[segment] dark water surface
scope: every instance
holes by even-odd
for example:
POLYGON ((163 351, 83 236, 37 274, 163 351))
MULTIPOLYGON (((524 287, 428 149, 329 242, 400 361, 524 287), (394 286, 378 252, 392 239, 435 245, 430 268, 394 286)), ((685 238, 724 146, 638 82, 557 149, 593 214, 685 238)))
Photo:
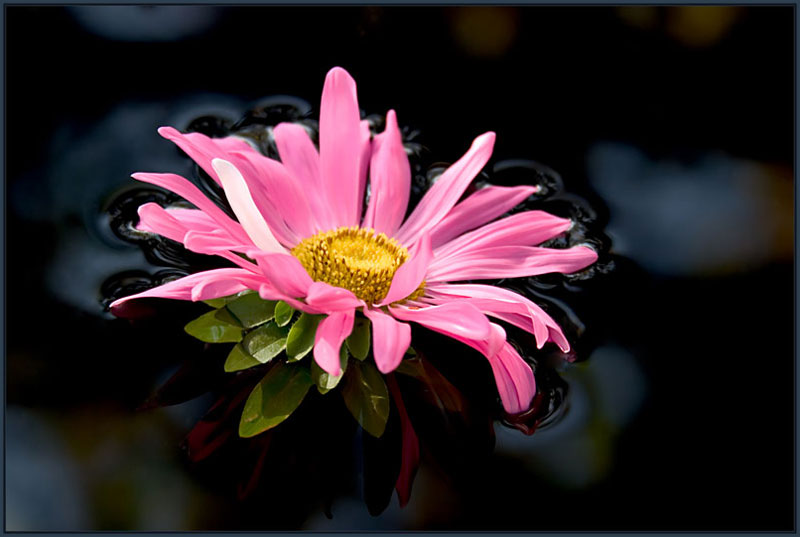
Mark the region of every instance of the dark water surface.
MULTIPOLYGON (((6 422, 6 530, 362 529, 589 530, 791 530, 794 522, 793 199, 793 11, 788 7, 462 8, 337 8, 87 7, 11 7, 7 9, 6 422), (132 281, 166 268, 180 270, 181 259, 149 256, 113 233, 108 212, 111 200, 142 195, 129 175, 136 170, 194 174, 193 165, 155 130, 163 124, 185 129, 201 115, 236 121, 274 94, 300 108, 307 101, 315 118, 324 75, 334 64, 346 67, 358 82, 361 109, 378 115, 393 107, 432 161, 454 162, 476 136, 490 129, 498 134, 491 178, 502 184, 530 160, 544 163, 563 177, 562 207, 586 206, 609 234, 613 272, 554 291, 546 280, 529 289, 565 311, 563 322, 579 337, 574 363, 552 363, 539 386, 566 386, 566 398, 549 424, 529 436, 504 425, 454 438, 433 433, 405 509, 393 498, 381 516, 370 516, 362 486, 393 454, 372 457, 340 401, 315 400, 290 421, 293 432, 271 443, 272 456, 259 462, 260 446, 192 463, 180 443, 215 399, 197 387, 218 381, 216 354, 182 332, 182 325, 205 309, 197 304, 167 304, 157 317, 132 324, 103 312, 101 286, 125 270, 132 281), (195 366, 177 398, 199 397, 178 405, 142 410, 149 396, 188 361, 195 366), (253 475, 258 467, 265 490, 240 502, 238 473, 253 475), (337 463, 317 466, 321 452, 337 463)), ((449 371, 476 401, 488 391, 477 365, 449 371)), ((444 358, 459 351, 443 341, 431 342, 444 358)))

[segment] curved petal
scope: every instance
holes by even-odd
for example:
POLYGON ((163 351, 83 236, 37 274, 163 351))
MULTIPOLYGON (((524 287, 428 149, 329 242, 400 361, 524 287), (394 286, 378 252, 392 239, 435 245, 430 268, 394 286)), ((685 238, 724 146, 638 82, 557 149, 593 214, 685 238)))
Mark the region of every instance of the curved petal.
POLYGON ((402 244, 411 245, 425 232, 440 222, 455 205, 470 183, 486 164, 492 153, 495 137, 494 132, 488 132, 475 139, 467 153, 445 171, 423 197, 412 213, 399 230, 396 237, 402 244))
POLYGON ((370 169, 370 181, 371 195, 362 226, 393 236, 401 224, 406 212, 411 188, 411 172, 408 157, 403 146, 401 135, 394 110, 390 110, 386 117, 386 126, 384 132, 375 137, 370 169))
POLYGON ((341 67, 335 67, 327 73, 322 95, 320 113, 320 169, 322 180, 322 190, 333 215, 335 227, 357 225, 358 204, 362 202, 358 199, 360 160, 362 154, 360 116, 356 93, 356 84, 350 75, 341 67))
POLYGON ((422 282, 428 269, 429 264, 433 256, 431 248, 429 235, 425 234, 422 238, 415 246, 408 260, 397 269, 394 275, 389 289, 381 304, 384 305, 403 299, 412 294, 419 286, 422 282))
POLYGON ((370 125, 368 120, 362 120, 360 123, 360 139, 359 137, 360 151, 358 176, 357 209, 356 222, 361 222, 364 205, 364 198, 366 189, 368 170, 370 166, 370 160, 372 149, 372 143, 370 125))
POLYGON ((513 208, 539 189, 534 186, 518 186, 514 187, 488 186, 477 191, 458 204, 435 226, 431 230, 432 247, 435 249, 463 233, 476 228, 498 217, 513 208))
POLYGON ((429 268, 426 280, 430 282, 523 277, 555 272, 570 273, 586 267, 596 261, 597 253, 587 246, 578 246, 566 249, 557 249, 521 246, 502 246, 495 248, 486 248, 461 255, 456 255, 443 259, 434 259, 429 268))
POLYGON ((319 155, 317 150, 305 129, 300 125, 292 123, 280 123, 274 128, 273 133, 280 157, 283 164, 291 176, 295 178, 306 194, 310 208, 315 218, 317 226, 316 231, 326 231, 334 228, 335 226, 323 193, 319 165, 319 155))
POLYGON ((411 327, 407 324, 396 321, 392 316, 388 315, 377 309, 364 308, 364 314, 372 323, 373 353, 377 367, 384 374, 391 372, 398 366, 411 343, 411 327))
POLYGON ((569 344, 560 327, 540 306, 523 296, 508 289, 494 286, 477 284, 462 284, 454 285, 437 283, 426 286, 426 297, 437 304, 455 300, 461 300, 471 303, 486 314, 500 319, 527 331, 535 336, 538 348, 542 348, 548 340, 555 342, 563 352, 568 352, 570 348, 569 344))
POLYGON ((248 143, 242 140, 232 137, 217 139, 213 139, 201 133, 182 133, 172 127, 166 126, 158 128, 158 133, 163 137, 173 142, 193 160, 211 177, 220 185, 220 179, 213 167, 212 160, 219 157, 225 157, 229 150, 247 150, 254 151, 248 143))
POLYGON ((351 291, 322 282, 314 282, 308 287, 305 299, 307 304, 311 307, 323 312, 328 313, 334 311, 351 310, 364 305, 363 301, 357 298, 351 291))
POLYGON ((125 316, 124 304, 131 300, 142 298, 162 298, 191 301, 203 300, 225 296, 247 289, 257 289, 263 280, 246 270, 237 268, 222 268, 192 274, 140 293, 121 298, 113 302, 110 307, 113 314, 121 317, 125 316), (199 287, 198 291, 194 292, 195 287, 199 287), (215 293, 224 291, 223 295, 215 293), (217 283, 221 285, 211 286, 217 283))
POLYGON ((543 211, 535 210, 512 215, 469 232, 449 242, 436 251, 436 258, 443 258, 485 248, 490 248, 502 246, 534 246, 552 238, 569 229, 572 224, 571 220, 558 217, 543 211))
POLYGON ((216 171, 221 181, 227 198, 240 223, 255 245, 265 252, 286 252, 285 248, 278 242, 254 202, 244 178, 234 165, 227 161, 217 158, 212 161, 212 165, 216 171))
POLYGON ((204 212, 221 227, 227 230, 232 236, 245 242, 253 242, 239 223, 233 220, 211 201, 194 185, 183 177, 173 174, 141 173, 131 174, 134 179, 164 188, 182 197, 204 212))
POLYGON ((220 226, 209 216, 201 210, 178 207, 165 207, 166 213, 175 219, 183 226, 189 229, 206 232, 221 231, 220 226))
POLYGON ((354 310, 345 311, 332 313, 320 322, 316 331, 314 348, 313 352, 315 360, 322 369, 333 376, 341 375, 341 367, 339 358, 340 348, 345 339, 352 331, 355 314, 354 310))
POLYGON ((430 329, 460 340, 487 340, 490 336, 490 323, 484 314, 474 306, 470 304, 447 303, 441 305, 422 308, 413 308, 403 305, 389 308, 389 313, 397 319, 414 322, 424 326, 430 329))
POLYGON ((508 413, 515 414, 528 410, 536 391, 535 377, 529 365, 521 358, 512 345, 506 342, 497 354, 489 359, 503 406, 508 413))
POLYGON ((266 254, 259 252, 250 252, 255 258, 267 281, 279 291, 285 295, 295 298, 300 297, 305 297, 313 281, 297 258, 286 254, 266 254))
POLYGON ((140 219, 136 229, 161 235, 169 239, 179 242, 183 242, 184 237, 188 229, 162 207, 156 203, 150 202, 139 206, 137 210, 140 219))
POLYGON ((405 506, 410 498, 412 484, 418 467, 420 458, 419 442, 405 407, 399 387, 394 376, 387 376, 387 385, 395 403, 401 423, 402 448, 401 455, 401 465, 395 487, 401 508, 405 506))

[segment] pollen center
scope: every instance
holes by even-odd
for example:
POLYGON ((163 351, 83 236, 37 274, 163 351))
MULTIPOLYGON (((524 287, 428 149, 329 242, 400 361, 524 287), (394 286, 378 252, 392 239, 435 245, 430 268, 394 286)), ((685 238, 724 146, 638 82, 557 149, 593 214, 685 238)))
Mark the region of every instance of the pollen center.
MULTIPOLYGON (((408 251, 394 239, 388 237, 383 233, 376 233, 370 229, 360 228, 355 227, 343 227, 330 231, 320 233, 305 239, 292 249, 291 253, 299 260, 313 280, 325 282, 331 285, 347 289, 368 304, 378 303, 387 295, 395 272, 408 258, 408 251)), ((422 286, 408 298, 413 298, 422 293, 422 286)))

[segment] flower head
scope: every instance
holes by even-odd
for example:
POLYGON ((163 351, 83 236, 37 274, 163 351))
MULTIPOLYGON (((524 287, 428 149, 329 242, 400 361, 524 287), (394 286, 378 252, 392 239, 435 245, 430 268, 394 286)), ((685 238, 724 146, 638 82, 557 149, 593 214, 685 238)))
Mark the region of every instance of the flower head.
POLYGON ((536 304, 511 290, 463 281, 531 276, 551 272, 571 273, 592 264, 598 257, 590 247, 553 249, 536 246, 570 228, 571 221, 540 211, 527 211, 497 219, 535 192, 534 186, 486 187, 460 201, 466 189, 489 160, 496 135, 490 132, 477 137, 465 155, 442 173, 406 219, 412 176, 394 110, 387 113, 385 130, 372 138, 368 123, 360 119, 355 82, 345 70, 335 67, 327 75, 321 100, 319 150, 302 126, 290 123, 277 124, 273 132, 281 161, 264 156, 243 140, 233 137, 212 139, 198 133, 183 134, 167 126, 158 132, 178 145, 221 186, 237 220, 232 219, 186 179, 172 174, 136 173, 133 178, 169 189, 195 205, 197 209, 165 208, 151 202, 140 207, 140 228, 183 243, 188 250, 226 258, 236 266, 197 273, 111 303, 112 312, 123 315, 126 302, 143 296, 199 301, 255 289, 264 300, 280 300, 305 313, 325 315, 316 329, 313 357, 325 373, 340 375, 339 349, 352 330, 357 311, 371 321, 374 359, 379 371, 389 373, 399 365, 411 342, 410 321, 446 335, 476 349, 489 360, 505 410, 514 414, 528 409, 536 389, 532 370, 507 340, 504 329, 488 317, 511 324, 533 334, 539 348, 551 340, 566 352, 570 346, 558 325, 536 304), (370 195, 364 209, 364 199, 369 181, 370 195))

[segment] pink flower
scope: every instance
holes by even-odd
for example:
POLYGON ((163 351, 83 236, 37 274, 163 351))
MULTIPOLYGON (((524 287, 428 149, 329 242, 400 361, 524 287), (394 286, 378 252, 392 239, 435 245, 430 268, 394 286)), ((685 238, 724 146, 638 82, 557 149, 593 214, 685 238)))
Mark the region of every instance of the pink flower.
POLYGON ((145 296, 197 301, 221 297, 249 289, 256 290, 264 300, 282 300, 303 312, 326 315, 317 328, 313 356, 321 368, 332 375, 340 375, 339 348, 352 329, 357 310, 372 322, 374 362, 386 374, 398 366, 411 342, 410 321, 446 335, 478 350, 489 360, 505 410, 513 414, 527 410, 535 393, 534 374, 507 339, 504 329, 488 317, 509 323, 533 334, 539 348, 551 340, 566 352, 570 346, 558 325, 537 304, 507 289, 458 281, 522 277, 554 272, 570 273, 592 264, 598 256, 590 247, 552 249, 535 246, 567 230, 572 222, 541 211, 528 211, 497 219, 536 191, 529 186, 483 188, 459 202, 464 191, 490 158, 496 134, 489 132, 477 137, 466 154, 440 176, 405 220, 412 176, 394 111, 387 113, 385 131, 371 138, 367 122, 360 120, 355 81, 340 67, 328 72, 321 99, 319 151, 301 126, 284 122, 273 131, 281 162, 266 157, 238 138, 211 139, 199 133, 182 134, 167 126, 158 132, 179 146, 221 185, 238 222, 230 218, 187 180, 174 174, 136 173, 132 177, 170 190, 194 204, 198 209, 165 209, 153 202, 139 207, 140 228, 183 243, 188 250, 228 258, 236 267, 199 272, 112 303, 112 312, 121 314, 127 301, 145 296), (366 210, 361 213, 368 179, 371 193, 366 210))

